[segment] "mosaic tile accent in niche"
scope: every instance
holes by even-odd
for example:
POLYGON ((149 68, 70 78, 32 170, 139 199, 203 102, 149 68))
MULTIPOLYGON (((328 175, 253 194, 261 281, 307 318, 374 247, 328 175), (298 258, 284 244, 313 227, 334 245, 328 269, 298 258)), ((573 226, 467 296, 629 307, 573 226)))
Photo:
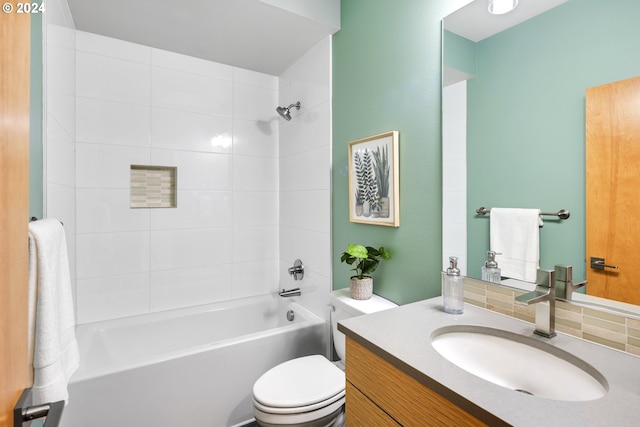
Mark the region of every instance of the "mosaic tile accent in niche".
POLYGON ((137 165, 131 165, 130 174, 130 208, 173 208, 177 207, 177 167, 137 165))

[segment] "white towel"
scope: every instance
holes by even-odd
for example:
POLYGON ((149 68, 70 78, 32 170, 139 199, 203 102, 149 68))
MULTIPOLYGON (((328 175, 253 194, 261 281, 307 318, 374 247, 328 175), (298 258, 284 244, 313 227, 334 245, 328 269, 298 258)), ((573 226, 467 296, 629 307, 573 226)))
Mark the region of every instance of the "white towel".
POLYGON ((29 354, 32 359, 34 371, 34 380, 32 395, 34 405, 63 400, 68 401, 68 380, 79 365, 79 355, 77 341, 75 335, 75 319, 65 232, 61 223, 54 219, 45 219, 29 223, 29 354))
POLYGON ((539 261, 539 228, 542 224, 539 209, 499 208, 493 207, 490 212, 490 249, 501 255, 496 255, 496 260, 503 276, 529 282, 535 282, 539 261))

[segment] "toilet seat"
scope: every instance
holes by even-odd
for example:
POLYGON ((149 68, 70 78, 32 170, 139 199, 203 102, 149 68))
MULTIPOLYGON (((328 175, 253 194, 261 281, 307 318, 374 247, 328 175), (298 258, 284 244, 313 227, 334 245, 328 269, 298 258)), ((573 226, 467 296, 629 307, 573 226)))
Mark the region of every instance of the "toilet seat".
POLYGON ((257 419, 266 425, 304 425, 311 422, 313 426, 320 420, 330 420, 336 417, 341 413, 345 400, 345 373, 323 356, 315 355, 290 360, 274 367, 261 376, 254 385, 253 394, 254 413, 257 419))
POLYGON ((330 398, 325 401, 317 402, 313 404, 295 407, 273 407, 264 405, 255 399, 253 399, 254 407, 262 412, 266 413, 283 415, 305 413, 315 411, 332 405, 337 402, 339 403, 338 407, 344 403, 345 391, 343 391, 330 398))
POLYGON ((274 367, 261 376, 253 386, 253 398, 256 403, 273 413, 288 413, 299 412, 303 407, 311 410, 315 407, 322 407, 335 401, 344 396, 345 384, 345 374, 325 357, 318 355, 313 355, 290 360, 274 367))

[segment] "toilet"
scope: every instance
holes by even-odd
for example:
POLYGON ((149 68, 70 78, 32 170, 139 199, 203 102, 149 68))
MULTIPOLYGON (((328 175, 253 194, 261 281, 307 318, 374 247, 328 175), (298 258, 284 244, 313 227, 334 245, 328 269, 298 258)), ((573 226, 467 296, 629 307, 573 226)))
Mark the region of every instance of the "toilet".
POLYGON ((259 425, 263 427, 289 426, 304 427, 340 427, 344 425, 345 381, 344 367, 345 353, 345 336, 337 330, 337 324, 340 320, 397 307, 397 305, 375 294, 369 300, 355 300, 351 298, 349 287, 331 292, 330 301, 335 310, 331 314, 331 323, 334 347, 341 361, 333 362, 320 355, 305 356, 281 363, 263 374, 254 384, 253 395, 254 416, 259 425))

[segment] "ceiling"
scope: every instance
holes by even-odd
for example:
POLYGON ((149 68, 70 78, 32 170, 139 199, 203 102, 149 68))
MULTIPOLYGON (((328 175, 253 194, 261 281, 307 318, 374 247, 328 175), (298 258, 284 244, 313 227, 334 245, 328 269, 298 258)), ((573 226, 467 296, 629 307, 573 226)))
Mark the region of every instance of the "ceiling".
POLYGON ((76 29, 230 65, 278 76, 323 38, 336 32, 339 28, 272 5, 259 0, 68 0, 76 29))
MULTIPOLYGON (((272 0, 68 0, 75 25, 78 30, 89 32, 269 74, 279 75, 324 37, 335 32, 340 28, 273 5, 279 2, 272 0)), ((445 29, 476 42, 508 28, 567 1, 563 0, 519 0, 519 5, 513 12, 498 16, 487 13, 487 0, 476 0, 445 18, 445 29)))
POLYGON ((519 4, 512 12, 502 15, 493 15, 488 12, 488 0, 476 0, 448 16, 444 20, 444 28, 474 42, 480 41, 488 37, 520 23, 557 6, 569 0, 519 0, 519 4))

